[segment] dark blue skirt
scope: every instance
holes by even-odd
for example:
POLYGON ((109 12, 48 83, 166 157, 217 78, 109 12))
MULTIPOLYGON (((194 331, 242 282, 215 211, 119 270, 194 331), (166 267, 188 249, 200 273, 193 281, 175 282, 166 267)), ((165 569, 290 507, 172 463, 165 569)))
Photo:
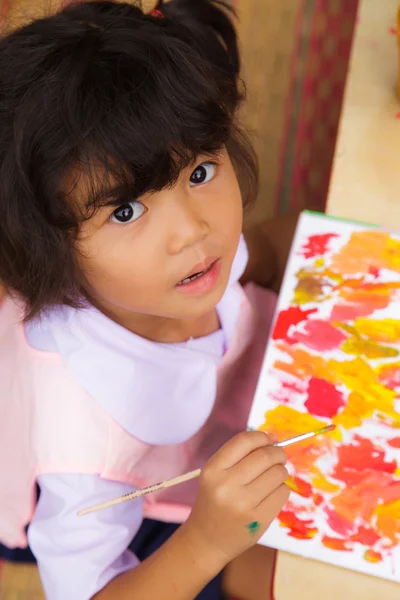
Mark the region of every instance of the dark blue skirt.
MULTIPOLYGON (((142 562, 156 550, 178 529, 179 525, 166 523, 154 520, 145 519, 129 548, 142 562)), ((0 544, 0 560, 3 560, 20 563, 36 563, 35 559, 30 549, 9 549, 0 544)), ((196 598, 196 600, 223 600, 222 583, 222 572, 210 582, 196 598)))

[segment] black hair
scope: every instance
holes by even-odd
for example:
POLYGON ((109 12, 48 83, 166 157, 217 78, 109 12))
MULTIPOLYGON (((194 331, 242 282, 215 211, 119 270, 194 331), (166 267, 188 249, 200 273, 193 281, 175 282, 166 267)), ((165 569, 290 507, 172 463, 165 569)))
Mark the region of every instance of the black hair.
MULTIPOLYGON (((56 304, 79 306, 82 293, 74 243, 82 217, 68 200, 65 178, 77 168, 87 172, 100 166, 105 180, 110 179, 132 197, 173 185, 181 171, 201 155, 227 148, 239 179, 245 205, 256 193, 257 171, 253 148, 236 123, 236 116, 242 97, 236 36, 227 5, 219 0, 174 0, 164 5, 161 0, 156 8, 163 14, 144 14, 140 8, 123 3, 100 1, 70 5, 57 14, 37 20, 5 36, 0 42, 0 278, 10 293, 16 293, 27 302, 27 320, 56 304)), ((105 201, 102 190, 94 189, 91 198, 92 210, 105 201)))

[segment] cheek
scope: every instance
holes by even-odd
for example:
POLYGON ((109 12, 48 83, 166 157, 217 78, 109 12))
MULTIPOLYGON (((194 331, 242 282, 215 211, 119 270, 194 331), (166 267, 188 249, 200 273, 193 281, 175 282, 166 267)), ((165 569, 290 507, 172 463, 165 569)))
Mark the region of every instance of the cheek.
POLYGON ((89 233, 83 232, 78 244, 78 248, 80 256, 79 262, 84 273, 87 281, 91 287, 98 288, 105 284, 115 283, 125 271, 127 267, 131 253, 127 251, 125 240, 125 236, 117 235, 119 236, 111 235, 104 230, 93 233, 89 233))
POLYGON ((80 263, 85 276, 87 286, 98 295, 113 301, 117 301, 126 294, 130 296, 143 296, 144 290, 153 290, 159 286, 159 280, 156 276, 162 259, 153 246, 144 248, 142 241, 144 236, 132 233, 131 228, 115 228, 103 229, 88 237, 88 236, 80 241, 80 251, 82 255, 80 263))

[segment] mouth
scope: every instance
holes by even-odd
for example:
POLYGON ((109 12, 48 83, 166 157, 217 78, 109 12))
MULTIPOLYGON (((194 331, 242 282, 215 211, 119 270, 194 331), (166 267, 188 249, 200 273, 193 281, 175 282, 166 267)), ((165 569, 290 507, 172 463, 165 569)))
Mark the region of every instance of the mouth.
POLYGON ((179 281, 177 285, 185 285, 201 277, 210 271, 217 259, 208 259, 199 264, 194 267, 190 274, 188 274, 183 280, 179 281))
POLYGON ((220 267, 221 262, 220 259, 211 258, 195 266, 189 274, 177 283, 175 287, 180 291, 195 293, 204 293, 212 289, 219 279, 220 267))

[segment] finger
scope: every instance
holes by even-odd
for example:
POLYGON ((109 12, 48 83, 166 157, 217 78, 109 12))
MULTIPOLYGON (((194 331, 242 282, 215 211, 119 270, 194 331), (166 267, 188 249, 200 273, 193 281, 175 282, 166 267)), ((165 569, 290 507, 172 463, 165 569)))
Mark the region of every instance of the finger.
POLYGON ((256 507, 255 514, 258 521, 262 523, 268 523, 267 527, 278 515, 284 507, 288 500, 290 495, 290 490, 286 484, 282 484, 275 490, 256 507))
POLYGON ((287 460, 287 456, 284 449, 269 445, 258 448, 246 456, 232 467, 231 467, 230 471, 235 478, 236 482, 246 485, 253 481, 273 466, 277 464, 285 464, 287 460))
POLYGON ((256 479, 246 486, 246 490, 251 494, 252 502, 254 506, 258 506, 279 488, 288 480, 289 474, 287 470, 283 464, 276 464, 256 479))
POLYGON ((258 448, 267 446, 272 444, 269 438, 263 431, 247 431, 237 435, 230 440, 212 457, 208 463, 208 465, 218 469, 228 469, 237 463, 250 453, 258 448))

